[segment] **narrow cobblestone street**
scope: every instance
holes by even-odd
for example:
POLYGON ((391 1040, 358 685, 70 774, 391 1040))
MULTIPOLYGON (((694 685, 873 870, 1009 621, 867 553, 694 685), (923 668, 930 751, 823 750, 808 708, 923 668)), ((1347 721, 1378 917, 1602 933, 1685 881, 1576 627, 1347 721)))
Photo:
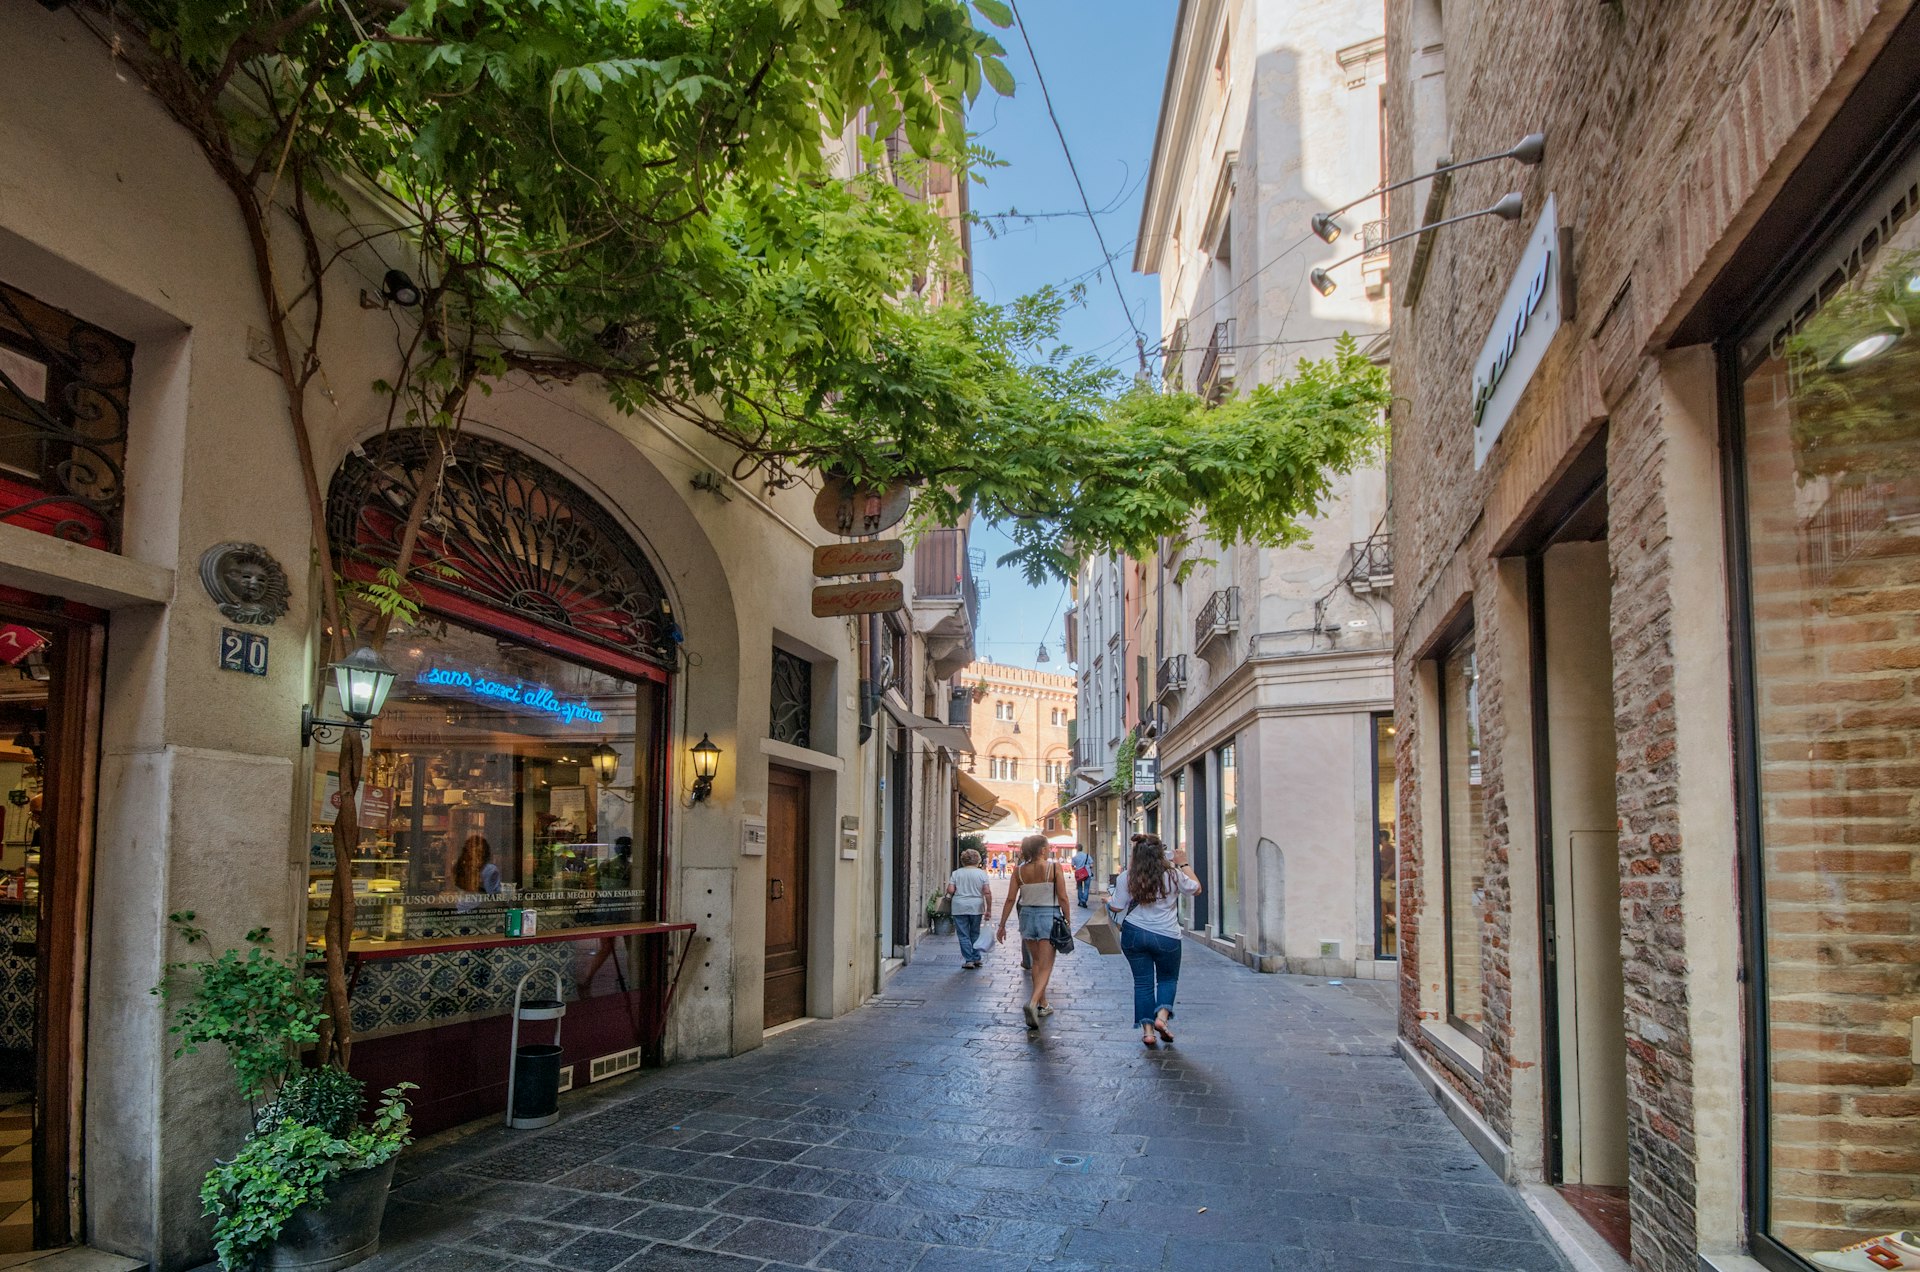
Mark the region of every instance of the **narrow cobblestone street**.
POLYGON ((1496 1180, 1396 1057, 1386 984, 1261 975, 1188 942, 1173 1046, 1147 1052, 1131 1029, 1127 965, 1083 946, 1060 962, 1052 1016, 1035 1038, 1020 1023, 1018 948, 994 947, 982 972, 961 971, 949 939, 927 943, 878 1000, 839 1020, 804 1024, 739 1059, 684 1065, 569 1099, 561 1123, 540 1133, 491 1129, 416 1149, 402 1160, 387 1218, 385 1251, 368 1269, 516 1269, 542 1265, 591 1272, 785 1268, 991 1272, 1116 1268, 1221 1272, 1430 1268, 1556 1272, 1564 1267, 1514 1192, 1496 1180))

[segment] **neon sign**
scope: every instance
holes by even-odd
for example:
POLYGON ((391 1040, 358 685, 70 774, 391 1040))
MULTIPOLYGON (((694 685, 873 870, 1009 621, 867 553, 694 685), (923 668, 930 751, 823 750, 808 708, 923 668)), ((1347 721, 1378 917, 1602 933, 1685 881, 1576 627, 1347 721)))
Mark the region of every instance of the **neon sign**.
POLYGON ((604 713, 591 707, 586 700, 568 701, 561 699, 547 686, 498 681, 454 668, 429 667, 416 676, 416 682, 423 685, 459 688, 477 696, 510 703, 531 710, 553 715, 569 725, 578 722, 599 724, 604 721, 604 713))

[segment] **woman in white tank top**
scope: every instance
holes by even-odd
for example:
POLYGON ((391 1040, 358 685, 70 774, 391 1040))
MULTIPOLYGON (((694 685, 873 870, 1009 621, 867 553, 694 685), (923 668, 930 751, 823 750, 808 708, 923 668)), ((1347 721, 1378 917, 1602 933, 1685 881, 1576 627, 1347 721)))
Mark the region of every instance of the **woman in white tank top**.
POLYGON ((1055 919, 1066 913, 1069 904, 1064 870, 1047 859, 1047 837, 1035 833, 1022 839, 1019 865, 1015 868, 996 936, 1004 943, 1009 919, 1017 905, 1019 909, 1021 934, 1032 966, 1032 992, 1022 1011, 1028 1028, 1038 1030, 1041 1018, 1053 1013, 1046 996, 1056 953, 1049 939, 1055 919))

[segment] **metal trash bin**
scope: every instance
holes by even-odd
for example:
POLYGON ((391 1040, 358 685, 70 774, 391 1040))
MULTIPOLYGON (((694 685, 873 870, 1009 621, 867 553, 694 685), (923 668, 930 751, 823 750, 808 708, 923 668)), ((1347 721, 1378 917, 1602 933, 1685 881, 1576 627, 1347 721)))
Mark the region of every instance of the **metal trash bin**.
POLYGON ((557 1122, 561 1070, 560 1021, 565 1016, 564 985, 559 970, 551 969, 555 989, 550 999, 526 999, 525 992, 529 981, 541 973, 537 970, 526 973, 516 985, 511 1040, 506 1125, 515 1129, 535 1129, 557 1122), (520 1044, 522 1021, 554 1021, 554 1035, 551 1044, 520 1044))

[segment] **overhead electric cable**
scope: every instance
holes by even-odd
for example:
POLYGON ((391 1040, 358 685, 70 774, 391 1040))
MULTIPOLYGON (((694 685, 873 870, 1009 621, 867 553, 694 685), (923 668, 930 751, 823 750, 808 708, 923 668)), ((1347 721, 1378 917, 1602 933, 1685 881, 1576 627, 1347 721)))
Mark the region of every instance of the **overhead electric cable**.
MULTIPOLYGON (((1103 255, 1110 263, 1115 254, 1109 251, 1104 240, 1104 236, 1076 166, 1062 126, 1055 110, 1029 34, 1017 5, 1010 0, 1010 8, 1034 68, 1036 82, 1040 89, 1044 105, 1060 143, 1071 175, 1087 218, 1103 255)), ((1109 273, 1123 312, 1135 337, 1141 375, 1147 375, 1145 335, 1134 319, 1116 273, 1109 268, 1109 273)))

